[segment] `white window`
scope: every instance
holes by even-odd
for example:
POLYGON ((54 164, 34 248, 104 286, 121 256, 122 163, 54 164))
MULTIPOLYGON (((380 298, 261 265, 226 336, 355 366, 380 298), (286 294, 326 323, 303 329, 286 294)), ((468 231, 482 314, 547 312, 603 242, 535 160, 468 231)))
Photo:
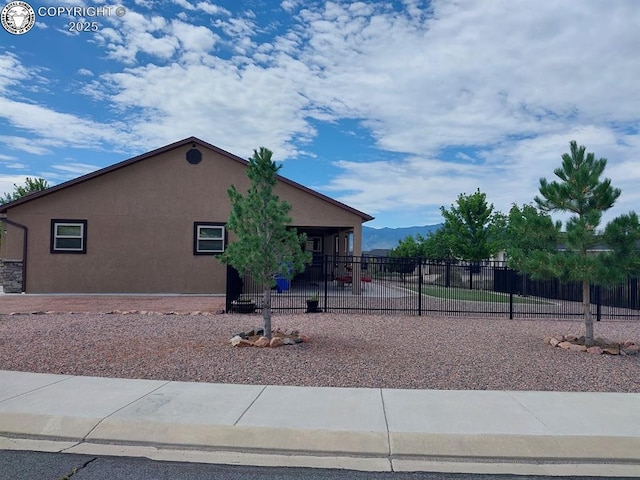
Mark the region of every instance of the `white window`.
POLYGON ((51 253, 86 253, 86 234, 87 224, 86 220, 51 220, 51 253))
POLYGON ((194 254, 208 254, 223 253, 225 246, 225 227, 222 225, 209 224, 203 223, 195 223, 195 237, 194 254))

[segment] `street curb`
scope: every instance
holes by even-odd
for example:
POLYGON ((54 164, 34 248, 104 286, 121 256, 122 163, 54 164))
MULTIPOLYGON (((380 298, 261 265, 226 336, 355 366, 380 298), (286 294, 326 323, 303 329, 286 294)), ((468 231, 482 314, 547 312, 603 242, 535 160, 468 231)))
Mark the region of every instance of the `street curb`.
POLYGON ((388 457, 389 449, 386 432, 363 432, 245 426, 176 424, 126 421, 107 419, 95 428, 85 439, 89 442, 144 445, 161 445, 170 448, 241 450, 302 454, 379 457, 388 457))
POLYGON ((389 432, 391 457, 401 457, 413 459, 426 459, 435 457, 477 459, 497 459, 519 461, 569 461, 574 463, 579 461, 596 462, 629 462, 638 464, 640 469, 640 437, 589 436, 579 435, 532 435, 475 434, 399 433, 389 432))
POLYGON ((19 438, 0 437, 0 450, 15 450, 100 456, 123 457, 142 457, 157 461, 254 466, 259 467, 279 467, 337 469, 374 472, 425 472, 471 474, 485 474, 559 476, 604 476, 624 478, 638 478, 640 474, 640 463, 580 463, 567 459, 561 462, 546 462, 529 459, 521 461, 508 460, 497 458, 474 459, 458 457, 445 459, 427 458, 403 458, 333 455, 323 455, 237 451, 181 448, 153 445, 118 445, 114 444, 19 438))

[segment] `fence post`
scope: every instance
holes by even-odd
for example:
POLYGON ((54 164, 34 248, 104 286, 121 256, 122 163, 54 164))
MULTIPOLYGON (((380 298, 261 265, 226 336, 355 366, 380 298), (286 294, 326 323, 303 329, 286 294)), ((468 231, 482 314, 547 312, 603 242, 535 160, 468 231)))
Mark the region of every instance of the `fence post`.
POLYGON ((595 292, 596 300, 596 321, 600 321, 601 319, 601 286, 597 284, 595 292))
POLYGON ((451 268, 451 264, 449 260, 445 260, 445 269, 446 267, 445 274, 445 287, 450 287, 451 268))
POLYGON ((324 306, 325 312, 328 312, 329 307, 328 304, 328 291, 329 267, 329 255, 325 254, 324 257, 324 306))
POLYGON ((515 282, 517 279, 517 275, 516 275, 514 270, 510 269, 509 270, 509 319, 512 320, 513 318, 513 306, 514 308, 513 300, 513 296, 514 292, 515 282))
POLYGON ((423 259, 419 259, 418 264, 418 273, 419 277, 418 278, 418 316, 421 316, 422 312, 422 299, 423 277, 423 268, 422 270, 423 263, 423 259))
POLYGON ((639 301, 638 277, 634 277, 628 276, 627 280, 628 294, 628 301, 627 303, 629 308, 634 310, 639 308, 639 301))

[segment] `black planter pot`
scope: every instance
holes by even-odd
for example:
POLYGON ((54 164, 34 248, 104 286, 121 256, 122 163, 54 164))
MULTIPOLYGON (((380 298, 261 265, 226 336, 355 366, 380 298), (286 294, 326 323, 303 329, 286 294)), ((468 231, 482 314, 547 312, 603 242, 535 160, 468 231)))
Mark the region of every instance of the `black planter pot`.
POLYGON ((247 314, 256 312, 255 311, 255 307, 256 309, 255 303, 252 301, 243 301, 237 300, 239 301, 234 302, 234 310, 238 313, 247 314))
POLYGON ((319 301, 317 300, 308 300, 306 301, 307 305, 307 313, 314 313, 319 311, 318 308, 319 301))

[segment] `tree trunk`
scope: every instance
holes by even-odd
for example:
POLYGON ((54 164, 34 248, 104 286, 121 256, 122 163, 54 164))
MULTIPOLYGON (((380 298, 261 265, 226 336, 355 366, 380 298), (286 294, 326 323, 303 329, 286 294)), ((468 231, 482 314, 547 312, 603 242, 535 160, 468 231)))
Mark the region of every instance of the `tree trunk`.
POLYGON ((582 282, 582 294, 583 308, 585 323, 585 342, 586 346, 594 346, 594 341, 593 320, 590 309, 590 283, 584 279, 582 282))
POLYGON ((269 339, 273 338, 272 337, 271 316, 271 288, 265 287, 263 295, 263 303, 262 307, 264 327, 264 336, 269 339))

